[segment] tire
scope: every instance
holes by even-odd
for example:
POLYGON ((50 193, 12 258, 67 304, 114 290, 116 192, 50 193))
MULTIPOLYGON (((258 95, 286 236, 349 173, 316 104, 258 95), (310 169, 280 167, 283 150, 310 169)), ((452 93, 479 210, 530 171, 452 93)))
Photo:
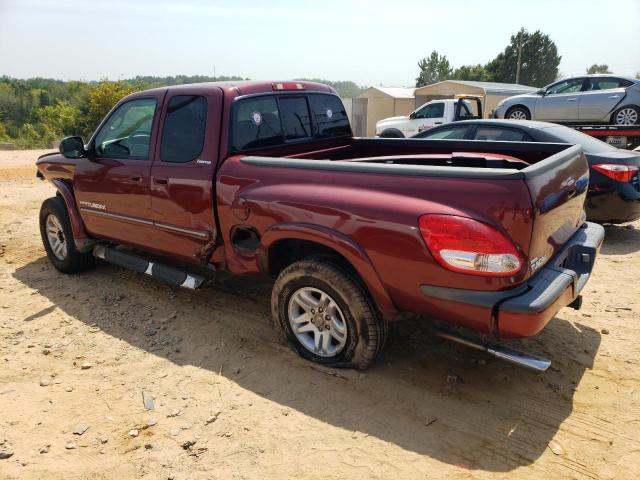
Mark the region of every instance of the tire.
POLYGON ((282 337, 299 355, 308 360, 331 367, 364 369, 371 364, 383 348, 388 331, 387 322, 379 316, 361 280, 341 265, 337 258, 326 255, 317 255, 295 262, 282 271, 275 282, 272 293, 272 314, 274 322, 282 337), (305 317, 299 324, 293 319, 305 317), (294 334, 293 325, 301 330, 294 334), (327 349, 324 340, 329 339, 327 349), (319 335, 320 341, 314 342, 319 335), (304 302, 300 303, 300 298, 304 298, 304 302), (323 303, 326 309, 322 311, 323 303))
POLYGON ((611 118, 611 123, 615 125, 635 125, 640 124, 640 108, 636 106, 631 105, 627 105, 615 111, 611 118))
POLYGON ((56 269, 63 273, 69 274, 81 272, 93 265, 94 258, 91 252, 81 253, 76 248, 65 202, 61 197, 53 197, 44 201, 40 209, 39 222, 42 241, 48 257, 50 261, 56 269))
POLYGON ((381 138, 405 138, 403 134, 398 130, 393 129, 389 130, 386 130, 382 132, 379 136, 381 138))
POLYGON ((516 120, 531 120, 531 113, 527 108, 520 106, 510 108, 505 115, 505 119, 516 120))

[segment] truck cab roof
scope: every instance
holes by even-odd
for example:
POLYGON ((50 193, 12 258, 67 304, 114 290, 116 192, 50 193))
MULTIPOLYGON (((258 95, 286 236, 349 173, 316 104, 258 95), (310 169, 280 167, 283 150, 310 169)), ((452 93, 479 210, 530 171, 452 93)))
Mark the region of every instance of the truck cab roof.
POLYGON ((166 86, 134 93, 132 96, 153 92, 189 90, 189 92, 197 91, 206 92, 207 90, 220 89, 224 91, 225 95, 240 96, 254 94, 295 91, 306 92, 312 92, 335 93, 334 89, 326 85, 314 82, 304 81, 283 81, 279 82, 256 80, 248 80, 244 81, 231 81, 209 82, 166 86))

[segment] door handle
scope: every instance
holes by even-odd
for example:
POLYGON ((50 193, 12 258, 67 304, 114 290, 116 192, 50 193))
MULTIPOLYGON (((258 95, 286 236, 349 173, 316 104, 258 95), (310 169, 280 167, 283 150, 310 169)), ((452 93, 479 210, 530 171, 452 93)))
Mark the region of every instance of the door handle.
POLYGON ((166 177, 158 177, 154 176, 153 179, 154 184, 167 185, 168 183, 168 178, 166 177))
POLYGON ((570 98, 572 99, 568 99, 568 101, 575 101, 578 99, 574 98, 570 98))
POLYGON ((131 181, 134 182, 142 182, 143 180, 143 175, 139 173, 134 173, 130 178, 131 181))
POLYGON ((435 122, 433 123, 435 124, 442 124, 442 122, 437 121, 435 122))
POLYGON ((613 95, 608 97, 609 99, 613 99, 620 98, 620 96, 618 95, 613 95))

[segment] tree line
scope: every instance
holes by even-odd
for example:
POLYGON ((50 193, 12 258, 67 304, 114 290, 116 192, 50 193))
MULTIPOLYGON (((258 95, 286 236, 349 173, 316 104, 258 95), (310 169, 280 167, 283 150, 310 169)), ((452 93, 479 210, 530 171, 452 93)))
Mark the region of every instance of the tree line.
MULTIPOLYGON (((23 80, 4 76, 0 78, 0 143, 13 143, 19 148, 49 148, 52 141, 71 135, 80 135, 87 139, 110 109, 123 97, 133 92, 156 87, 213 81, 227 81, 248 80, 238 76, 220 76, 214 77, 199 75, 191 76, 179 75, 163 77, 140 76, 130 79, 115 81, 104 80, 96 82, 68 81, 40 78, 23 80)), ((454 69, 446 56, 435 51, 418 62, 419 74, 415 86, 419 87, 449 79, 518 83, 538 87, 554 82, 559 76, 558 67, 561 59, 556 46, 549 36, 539 31, 532 33, 522 29, 511 37, 509 45, 487 64, 463 65, 454 69)), ((352 98, 358 96, 365 88, 351 81, 330 81, 323 79, 306 79, 300 78, 296 80, 311 80, 331 85, 342 98, 352 98)), ((594 64, 586 69, 586 73, 611 73, 607 64, 594 64)))
MULTIPOLYGON (((435 50, 428 56, 418 61, 419 75, 416 79, 416 87, 420 87, 449 79, 453 80, 484 81, 506 83, 517 83, 537 87, 543 87, 557 80, 560 76, 558 68, 562 57, 558 53, 557 47, 549 36, 538 30, 532 33, 523 28, 510 37, 510 42, 495 58, 485 64, 465 65, 453 68, 446 56, 440 54, 435 50)), ((605 73, 612 73, 607 64, 594 64, 586 69, 586 74, 605 73)), ((640 72, 635 76, 640 79, 640 72)))
POLYGON ((539 30, 529 34, 524 28, 510 37, 510 43, 492 60, 486 64, 464 65, 454 69, 445 55, 440 55, 437 51, 433 51, 430 56, 422 59, 418 63, 419 75, 416 79, 416 88, 449 79, 458 80, 485 81, 507 83, 516 83, 538 87, 546 85, 554 81, 558 76, 558 68, 562 57, 558 53, 557 47, 550 37, 539 30))
MULTIPOLYGON (((115 81, 104 80, 96 82, 68 81, 40 78, 22 80, 4 76, 0 78, 0 143, 12 143, 18 148, 50 148, 52 142, 71 135, 80 135, 86 140, 113 106, 123 97, 136 91, 164 86, 215 81, 226 81, 249 80, 236 76, 189 76, 180 75, 165 77, 140 76, 130 79, 115 81)), ((323 83, 332 85, 341 96, 349 97, 358 95, 363 89, 353 82, 345 81, 332 82, 326 80, 314 79, 323 83)))

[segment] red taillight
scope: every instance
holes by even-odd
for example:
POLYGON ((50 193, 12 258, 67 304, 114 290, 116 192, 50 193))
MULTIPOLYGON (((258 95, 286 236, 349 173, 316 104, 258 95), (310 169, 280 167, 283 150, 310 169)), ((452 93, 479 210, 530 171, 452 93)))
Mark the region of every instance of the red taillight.
POLYGON ((283 82, 279 83, 273 83, 272 86, 273 90, 277 91, 286 90, 304 90, 304 85, 300 83, 292 82, 283 82))
POLYGON ((495 228, 470 218, 451 215, 427 214, 419 218, 419 225, 422 236, 432 254, 441 265, 450 270, 477 275, 494 276, 510 276, 519 272, 523 266, 523 261, 514 244, 495 228))
POLYGON ((598 164, 592 166, 593 169, 610 178, 616 181, 625 183, 630 181, 638 172, 640 169, 636 166, 630 166, 618 164, 598 164))

